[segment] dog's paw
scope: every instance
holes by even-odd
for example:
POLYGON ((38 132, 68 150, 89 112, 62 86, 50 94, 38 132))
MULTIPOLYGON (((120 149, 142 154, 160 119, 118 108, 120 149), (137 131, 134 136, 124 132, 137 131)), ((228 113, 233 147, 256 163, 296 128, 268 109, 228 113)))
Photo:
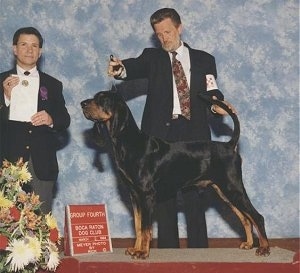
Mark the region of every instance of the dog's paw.
POLYGON ((270 248, 268 247, 261 247, 257 248, 255 255, 256 253, 256 256, 269 256, 270 254, 270 248))
POLYGON ((239 248, 242 249, 248 250, 253 248, 253 244, 251 244, 247 242, 242 242, 239 248))
POLYGON ((145 259, 149 257, 149 251, 138 250, 134 248, 130 247, 131 248, 127 248, 125 252, 126 255, 130 255, 132 259, 145 259))

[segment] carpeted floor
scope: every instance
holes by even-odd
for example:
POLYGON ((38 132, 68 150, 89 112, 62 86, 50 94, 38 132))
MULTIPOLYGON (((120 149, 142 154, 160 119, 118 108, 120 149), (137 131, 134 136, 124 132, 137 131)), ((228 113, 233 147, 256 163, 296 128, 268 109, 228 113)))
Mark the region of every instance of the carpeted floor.
MULTIPOLYGON (((243 262, 264 263, 292 263, 295 252, 280 248, 272 247, 270 256, 266 257, 255 256, 255 249, 249 250, 243 250, 236 248, 221 248, 199 249, 156 249, 151 249, 150 256, 147 260, 134 260, 134 262, 148 263, 181 262, 238 262, 245 263, 243 262)), ((112 253, 102 253, 73 256, 80 262, 128 262, 131 260, 130 256, 125 256, 125 248, 115 248, 112 253)))

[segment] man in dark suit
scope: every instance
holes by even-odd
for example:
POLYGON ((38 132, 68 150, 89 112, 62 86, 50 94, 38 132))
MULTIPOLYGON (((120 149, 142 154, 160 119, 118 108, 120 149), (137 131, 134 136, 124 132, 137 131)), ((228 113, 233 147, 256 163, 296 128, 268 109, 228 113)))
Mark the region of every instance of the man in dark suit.
MULTIPOLYGON (((164 8, 157 11, 151 16, 150 21, 153 30, 161 44, 161 48, 146 48, 139 57, 122 60, 115 58, 109 61, 108 74, 118 79, 129 80, 144 78, 148 79, 148 86, 146 102, 143 114, 141 129, 149 135, 158 137, 169 142, 198 140, 207 141, 211 139, 210 129, 208 123, 208 113, 211 109, 212 113, 225 114, 223 110, 215 105, 209 106, 197 96, 200 91, 223 100, 223 95, 218 89, 216 82, 217 74, 214 56, 203 51, 190 48, 187 44, 181 41, 182 26, 180 16, 174 9, 164 8), (175 72, 172 73, 173 51, 181 63, 189 86, 189 106, 190 116, 185 117, 181 106, 175 79, 175 72)), ((188 247, 208 247, 207 231, 206 227, 204 194, 194 189, 181 192, 184 203, 188 240, 188 247)), ((169 200, 158 200, 157 210, 158 236, 158 247, 165 248, 179 248, 179 240, 177 222, 177 211, 176 196, 169 200)))
MULTIPOLYGON (((6 159, 11 162, 15 162, 22 157, 24 162, 28 162, 28 168, 32 176, 32 181, 28 183, 28 187, 38 195, 42 203, 41 208, 42 212, 47 213, 51 211, 55 185, 58 175, 58 165, 56 153, 58 147, 57 132, 68 128, 70 124, 70 117, 66 107, 64 98, 62 92, 63 86, 61 82, 49 75, 40 71, 37 67, 37 63, 42 53, 43 39, 39 31, 32 27, 26 27, 16 31, 13 38, 13 50, 16 60, 16 65, 12 70, 1 73, 0 76, 1 130, 2 137, 1 142, 2 159, 6 159), (17 91, 16 86, 20 87, 20 84, 27 86, 33 79, 38 82, 36 89, 29 92, 36 92, 37 96, 37 109, 28 119, 24 118, 11 118, 11 103, 12 93, 17 91)), ((16 109, 22 105, 17 105, 16 109)), ((16 92, 13 96, 17 96, 16 92)))

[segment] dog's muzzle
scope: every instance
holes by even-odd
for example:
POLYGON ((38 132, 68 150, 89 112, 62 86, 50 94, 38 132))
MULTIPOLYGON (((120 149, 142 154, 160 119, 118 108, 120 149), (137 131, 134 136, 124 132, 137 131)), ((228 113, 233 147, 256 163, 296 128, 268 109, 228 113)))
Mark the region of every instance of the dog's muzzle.
POLYGON ((91 100, 92 99, 88 99, 81 102, 81 107, 84 109, 87 107, 91 100))
POLYGON ((88 119, 92 119, 90 111, 89 106, 92 100, 93 99, 88 99, 86 100, 85 100, 80 103, 83 111, 84 116, 88 119))

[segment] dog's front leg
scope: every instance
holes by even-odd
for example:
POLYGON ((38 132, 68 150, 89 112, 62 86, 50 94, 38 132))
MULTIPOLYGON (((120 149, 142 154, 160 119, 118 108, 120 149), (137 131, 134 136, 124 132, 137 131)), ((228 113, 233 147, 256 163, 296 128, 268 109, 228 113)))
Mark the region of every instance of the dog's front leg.
POLYGON ((141 210, 139 206, 137 204, 133 197, 131 197, 133 210, 134 215, 134 219, 135 231, 136 238, 135 242, 134 247, 128 247, 125 253, 127 254, 125 255, 130 255, 133 257, 135 256, 137 252, 139 252, 142 248, 142 240, 141 221, 141 210))
POLYGON ((142 246, 140 258, 144 259, 148 257, 150 253, 150 245, 152 238, 152 218, 154 206, 155 206, 154 201, 154 196, 153 192, 149 191, 148 194, 146 194, 143 204, 141 212, 141 231, 142 243, 141 248, 142 246))
POLYGON ((142 230, 142 249, 140 254, 140 258, 144 259, 148 257, 149 257, 150 251, 150 243, 152 239, 152 225, 142 230))
POLYGON ((145 259, 149 256, 150 250, 150 243, 152 239, 152 232, 151 213, 151 209, 149 215, 149 210, 144 202, 139 202, 140 200, 133 199, 133 205, 134 219, 135 225, 136 239, 134 247, 128 247, 125 253, 135 259, 145 259))

